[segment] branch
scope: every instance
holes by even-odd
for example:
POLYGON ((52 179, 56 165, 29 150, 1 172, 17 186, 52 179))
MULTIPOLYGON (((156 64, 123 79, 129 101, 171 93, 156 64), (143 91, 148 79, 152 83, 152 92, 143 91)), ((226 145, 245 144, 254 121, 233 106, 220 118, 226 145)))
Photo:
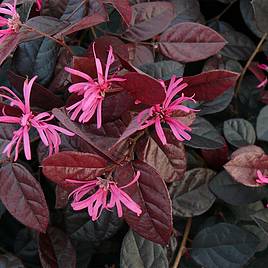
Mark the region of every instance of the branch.
POLYGON ((180 246, 179 250, 173 265, 172 268, 178 268, 181 258, 182 257, 184 253, 185 247, 188 237, 191 227, 192 223, 192 218, 188 218, 188 220, 185 228, 183 237, 182 242, 180 246))
POLYGON ((238 81, 236 89, 236 93, 235 95, 237 98, 239 94, 242 81, 249 66, 253 60, 256 55, 259 51, 262 45, 265 41, 268 35, 268 33, 264 33, 260 41, 255 50, 247 62, 241 73, 240 77, 238 81))

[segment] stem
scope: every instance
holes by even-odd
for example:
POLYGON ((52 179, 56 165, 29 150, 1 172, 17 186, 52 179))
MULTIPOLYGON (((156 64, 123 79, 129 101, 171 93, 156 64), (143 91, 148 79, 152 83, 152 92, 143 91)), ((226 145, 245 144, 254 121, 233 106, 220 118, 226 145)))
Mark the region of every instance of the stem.
POLYGON ((79 10, 82 5, 84 5, 87 0, 83 0, 74 10, 65 20, 67 21, 79 10))
POLYGON ((89 28, 91 29, 92 34, 95 40, 96 38, 97 40, 97 35, 95 31, 94 27, 89 28))
POLYGON ((185 228, 183 237, 182 242, 180 246, 179 250, 173 265, 172 268, 178 268, 182 255, 183 257, 185 247, 188 237, 191 227, 192 223, 192 218, 188 218, 187 223, 185 228))
POLYGON ((241 73, 240 77, 238 81, 236 89, 236 93, 235 95, 237 98, 239 94, 242 81, 249 66, 253 60, 256 55, 259 51, 262 45, 266 39, 268 35, 268 33, 264 33, 262 37, 255 50, 247 62, 241 73))
POLYGON ((49 35, 48 34, 38 30, 38 29, 32 27, 26 24, 21 25, 31 31, 35 32, 41 35, 42 36, 46 37, 52 40, 62 46, 72 55, 73 55, 73 53, 69 46, 66 45, 64 41, 61 41, 49 35))
POLYGON ((237 0, 235 0, 231 2, 220 14, 213 18, 208 21, 210 22, 211 21, 218 20, 228 11, 237 0))

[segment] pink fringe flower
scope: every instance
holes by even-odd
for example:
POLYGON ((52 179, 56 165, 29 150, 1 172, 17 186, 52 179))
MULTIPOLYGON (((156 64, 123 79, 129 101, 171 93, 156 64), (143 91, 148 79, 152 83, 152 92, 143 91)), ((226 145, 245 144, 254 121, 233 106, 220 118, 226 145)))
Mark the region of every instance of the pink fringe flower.
POLYGON ((35 10, 40 11, 42 7, 42 0, 38 0, 36 1, 37 9, 35 10))
MULTIPOLYGON (((260 84, 259 83, 257 87, 259 88, 264 87, 267 85, 268 81, 267 76, 260 84)), ((261 69, 266 71, 267 73, 268 71, 268 65, 264 64, 260 64, 257 66, 261 69)))
MULTIPOLYGON (((60 127, 46 123, 51 120, 55 117, 47 112, 43 112, 36 115, 31 111, 30 106, 30 95, 32 86, 37 76, 36 76, 29 81, 29 83, 27 79, 24 83, 23 94, 25 103, 22 102, 17 95, 8 88, 3 86, 0 89, 5 91, 11 95, 12 97, 2 94, 0 96, 10 101, 10 105, 18 107, 21 110, 22 114, 20 117, 4 115, 5 116, 0 116, 0 123, 7 123, 16 124, 20 126, 20 128, 13 132, 14 135, 10 143, 4 148, 3 153, 6 153, 9 158, 11 155, 11 151, 15 145, 15 162, 18 158, 20 144, 23 142, 24 149, 24 153, 27 160, 31 160, 31 156, 30 141, 29 132, 32 127, 36 129, 42 141, 45 145, 49 147, 49 154, 50 156, 53 152, 57 153, 59 150, 59 145, 61 144, 61 140, 58 132, 62 133, 69 136, 73 136, 73 133, 60 127)), ((5 114, 4 109, 3 110, 3 114, 5 114)))
POLYGON ((12 34, 18 32, 20 28, 21 23, 20 21, 20 17, 16 10, 16 3, 17 1, 15 0, 13 5, 12 5, 8 3, 4 3, 0 4, 0 27, 4 27, 5 29, 0 30, 0 44, 3 43, 6 38, 12 34), (7 17, 7 18, 3 16, 4 15, 8 16, 7 17))
POLYGON ((260 170, 257 170, 257 173, 258 179, 256 179, 256 182, 263 185, 266 184, 268 184, 268 177, 265 177, 260 170))
POLYGON ((102 107, 102 103, 106 93, 110 88, 113 82, 121 82, 125 80, 125 79, 114 77, 109 78, 109 71, 110 67, 115 60, 112 47, 110 46, 106 65, 104 73, 103 68, 100 59, 96 57, 95 48, 95 44, 93 44, 93 50, 97 72, 97 79, 94 79, 88 75, 80 71, 71 68, 65 67, 66 71, 72 74, 80 77, 86 80, 87 82, 76 83, 69 87, 69 93, 75 93, 78 95, 83 96, 83 99, 79 101, 67 108, 68 111, 73 111, 71 116, 71 120, 75 120, 80 113, 79 122, 85 123, 89 121, 95 113, 97 109, 97 128, 100 128, 102 123, 102 118, 101 113, 102 107))
POLYGON ((161 124, 164 123, 168 124, 176 138, 180 141, 187 140, 191 140, 191 136, 185 131, 191 131, 190 127, 186 125, 177 118, 175 117, 174 113, 177 111, 182 111, 188 113, 192 111, 198 111, 187 107, 183 105, 183 101, 191 101, 196 102, 192 97, 185 97, 183 92, 181 96, 173 101, 172 100, 178 93, 188 86, 187 82, 180 85, 180 83, 184 80, 181 78, 176 81, 176 76, 173 76, 170 81, 170 83, 166 92, 166 97, 163 104, 157 104, 152 107, 141 112, 138 116, 138 120, 141 124, 140 129, 144 129, 152 125, 155 125, 155 129, 157 134, 163 145, 168 144, 161 124))
POLYGON ((89 216, 92 218, 92 221, 96 221, 100 216, 104 208, 105 209, 111 209, 116 206, 117 210, 118 217, 122 217, 123 214, 122 205, 123 204, 129 209, 135 213, 139 216, 141 215, 142 211, 139 205, 131 199, 132 198, 121 189, 123 189, 132 185, 137 182, 140 176, 140 171, 137 171, 137 173, 134 177, 131 182, 126 185, 122 187, 118 187, 114 181, 105 180, 98 176, 95 180, 86 181, 68 180, 67 181, 72 183, 83 184, 73 191, 69 196, 69 198, 73 195, 73 201, 71 205, 74 210, 81 210, 87 207, 89 216), (96 190, 95 193, 86 198, 82 200, 83 196, 90 194, 91 190, 96 190))

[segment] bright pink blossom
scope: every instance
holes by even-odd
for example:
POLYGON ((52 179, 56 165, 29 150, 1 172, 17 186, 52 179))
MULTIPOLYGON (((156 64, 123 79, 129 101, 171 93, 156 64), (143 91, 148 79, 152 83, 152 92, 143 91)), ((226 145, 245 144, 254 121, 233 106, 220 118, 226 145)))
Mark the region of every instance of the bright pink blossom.
POLYGON ((68 111, 72 111, 71 119, 75 120, 80 113, 79 122, 85 123, 89 121, 95 113, 97 109, 97 128, 100 128, 102 123, 102 118, 101 114, 102 108, 102 103, 106 93, 111 87, 112 83, 115 82, 124 81, 124 79, 117 77, 111 76, 113 77, 109 78, 109 71, 110 67, 115 60, 112 47, 110 45, 106 66, 104 72, 100 59, 96 57, 95 48, 93 43, 93 50, 95 61, 97 73, 97 79, 94 79, 87 74, 77 70, 71 68, 65 67, 66 71, 72 74, 81 77, 87 81, 74 84, 68 88, 70 93, 75 93, 78 95, 84 97, 79 101, 67 108, 68 111))
MULTIPOLYGON (((138 120, 141 124, 140 129, 144 129, 152 125, 155 125, 155 129, 158 136, 161 141, 164 145, 167 144, 167 141, 161 124, 164 123, 168 124, 176 138, 180 141, 186 140, 190 140, 191 138, 190 134, 191 128, 179 120, 176 116, 176 112, 180 111, 188 113, 192 111, 198 111, 182 105, 184 101, 191 101, 196 102, 192 97, 185 97, 182 92, 181 96, 173 101, 172 100, 178 93, 188 86, 188 83, 179 84, 184 80, 181 78, 176 81, 176 77, 174 75, 170 81, 169 85, 166 91, 166 97, 163 103, 155 105, 150 108, 143 111, 138 115, 138 120)), ((163 85, 165 87, 164 82, 163 85)))
POLYGON ((121 189, 123 189, 132 185, 137 182, 140 176, 140 171, 137 171, 137 173, 134 177, 131 182, 126 185, 122 187, 118 187, 114 181, 110 181, 99 177, 93 180, 88 181, 66 180, 69 182, 83 185, 73 191, 69 196, 69 197, 73 196, 72 208, 75 210, 81 210, 87 207, 89 216, 91 217, 93 221, 97 220, 100 216, 104 208, 105 209, 111 209, 116 206, 117 210, 118 217, 122 217, 123 214, 122 205, 123 204, 129 209, 135 213, 139 216, 141 215, 142 211, 139 205, 131 199, 132 198, 121 189), (91 190, 96 190, 95 193, 91 194, 91 190), (83 197, 89 195, 84 200, 83 197))
POLYGON ((36 3, 37 7, 37 11, 40 11, 42 7, 42 0, 37 0, 36 3))
MULTIPOLYGON (((264 87, 267 85, 268 81, 267 76, 257 87, 259 88, 264 87)), ((268 71, 268 65, 264 64, 260 64, 257 66, 261 69, 266 71, 267 73, 268 71)))
POLYGON ((0 27, 4 27, 4 29, 0 30, 0 44, 3 43, 6 38, 12 34, 19 31, 21 23, 20 21, 20 17, 16 10, 16 3, 17 1, 15 0, 13 5, 12 5, 8 3, 4 3, 0 4, 0 27))
POLYGON ((258 179, 256 179, 256 182, 260 184, 268 184, 268 177, 264 176, 260 170, 257 170, 257 173, 258 179))
POLYGON ((61 140, 58 132, 64 133, 66 135, 71 136, 75 135, 73 133, 62 128, 48 123, 47 122, 52 120, 55 117, 47 112, 43 112, 36 115, 31 111, 30 106, 30 95, 32 86, 37 76, 36 76, 29 81, 29 83, 27 79, 24 83, 23 94, 25 103, 23 103, 17 95, 8 88, 3 86, 0 89, 5 91, 11 95, 12 97, 2 94, 0 96, 10 101, 10 105, 18 107, 22 113, 20 117, 6 115, 4 109, 3 110, 4 116, 0 116, 0 123, 7 123, 16 124, 20 126, 20 128, 13 132, 14 135, 11 141, 4 149, 3 153, 6 153, 9 158, 12 150, 15 145, 15 162, 18 158, 20 144, 23 142, 25 156, 27 160, 31 160, 31 156, 30 141, 29 132, 32 127, 36 129, 42 141, 45 145, 49 147, 49 154, 50 156, 53 152, 57 153, 59 150, 59 145, 61 144, 61 140))

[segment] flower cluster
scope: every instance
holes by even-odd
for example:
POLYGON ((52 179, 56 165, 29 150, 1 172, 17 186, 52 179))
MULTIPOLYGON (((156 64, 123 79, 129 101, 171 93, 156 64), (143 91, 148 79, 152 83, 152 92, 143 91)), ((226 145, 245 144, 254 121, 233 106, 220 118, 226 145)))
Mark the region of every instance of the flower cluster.
POLYGON ((6 38, 12 34, 19 31, 21 23, 20 21, 20 17, 16 10, 16 0, 15 0, 13 5, 12 5, 8 3, 4 3, 0 4, 0 27, 4 27, 4 29, 0 30, 0 44, 3 43, 6 38))
MULTIPOLYGON (((176 81, 176 76, 173 76, 170 81, 168 88, 166 90, 166 97, 163 103, 155 105, 152 107, 141 112, 138 116, 138 122, 141 124, 140 129, 144 129, 152 125, 155 125, 155 129, 158 136, 161 141, 164 145, 167 144, 167 141, 161 124, 165 123, 169 125, 172 131, 176 138, 180 141, 186 140, 190 140, 191 137, 187 131, 190 132, 191 128, 184 123, 180 121, 180 119, 176 117, 176 113, 181 112, 188 113, 192 111, 198 111, 183 105, 183 102, 188 101, 196 102, 192 97, 185 97, 183 93, 180 97, 172 101, 175 96, 185 88, 187 87, 187 83, 180 84, 184 80, 181 78, 176 81)), ((164 82, 162 86, 165 86, 164 82)))
POLYGON ((47 122, 52 120, 55 117, 47 112, 44 112, 37 114, 31 111, 30 104, 30 97, 31 91, 33 84, 37 77, 37 75, 29 81, 29 83, 27 79, 24 83, 23 93, 24 97, 24 104, 17 95, 8 88, 3 86, 0 89, 9 93, 12 97, 4 94, 0 94, 1 97, 10 101, 10 105, 19 108, 21 112, 21 117, 6 115, 4 109, 3 110, 4 116, 0 116, 0 123, 9 123, 18 125, 20 128, 13 132, 14 135, 11 141, 4 149, 3 153, 7 153, 7 156, 10 157, 13 148, 15 145, 15 161, 18 159, 19 149, 21 143, 23 142, 24 151, 26 159, 31 160, 30 138, 29 133, 31 128, 35 128, 38 132, 41 139, 45 146, 49 146, 49 154, 50 156, 53 152, 57 153, 59 150, 59 145, 61 144, 61 140, 58 132, 62 133, 69 136, 73 136, 73 133, 63 128, 47 123, 47 122))
POLYGON ((113 50, 111 46, 108 54, 106 66, 104 72, 100 59, 96 55, 95 48, 95 44, 93 44, 93 50, 95 61, 97 73, 97 79, 94 79, 88 75, 84 73, 74 69, 66 67, 65 68, 66 71, 72 74, 80 77, 86 80, 86 82, 76 83, 69 87, 69 93, 75 93, 80 96, 82 96, 82 100, 79 101, 67 108, 68 112, 72 112, 71 119, 74 120, 79 116, 79 122, 85 123, 89 121, 93 116, 97 109, 97 128, 100 128, 102 123, 102 114, 101 116, 102 108, 102 103, 105 97, 106 92, 111 88, 113 82, 121 82, 125 80, 118 77, 109 77, 109 70, 115 59, 113 54, 113 50))
POLYGON ((139 205, 133 201, 129 195, 125 193, 122 189, 126 188, 136 183, 140 176, 140 171, 137 171, 137 173, 134 177, 131 182, 124 186, 120 187, 113 181, 108 180, 98 177, 94 180, 87 181, 67 180, 67 181, 72 183, 81 184, 81 186, 76 189, 71 193, 69 197, 73 196, 72 208, 75 210, 80 210, 86 208, 88 209, 88 213, 94 222, 99 218, 104 208, 110 210, 116 206, 118 215, 118 217, 122 217, 123 214, 122 205, 123 204, 129 209, 135 213, 139 216, 141 215, 142 211, 139 205), (93 190, 97 190, 91 196, 90 193, 93 190), (84 199, 83 198, 88 195, 90 195, 84 199))

